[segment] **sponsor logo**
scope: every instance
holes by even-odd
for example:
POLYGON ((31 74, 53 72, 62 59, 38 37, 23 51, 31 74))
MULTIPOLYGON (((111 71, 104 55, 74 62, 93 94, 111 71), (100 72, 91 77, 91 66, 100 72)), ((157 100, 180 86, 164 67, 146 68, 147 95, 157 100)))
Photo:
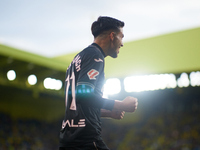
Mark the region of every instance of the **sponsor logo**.
POLYGON ((95 59, 97 58, 93 59, 97 62, 103 62, 103 60, 99 58, 100 59, 95 59))
POLYGON ((62 126, 62 128, 63 130, 66 126, 67 125, 70 127, 85 127, 86 126, 85 121, 85 119, 80 119, 78 123, 79 124, 74 124, 74 119, 70 119, 72 120, 68 120, 64 121, 63 119, 62 126))
POLYGON ((89 78, 89 79, 93 80, 91 79, 96 80, 96 76, 100 74, 99 73, 97 70, 93 69, 91 69, 87 74, 89 78))

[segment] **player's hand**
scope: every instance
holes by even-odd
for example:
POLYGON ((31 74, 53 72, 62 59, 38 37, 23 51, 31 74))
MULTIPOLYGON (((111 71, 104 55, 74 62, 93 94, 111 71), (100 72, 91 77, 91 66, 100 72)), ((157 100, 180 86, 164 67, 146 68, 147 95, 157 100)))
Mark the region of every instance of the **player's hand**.
POLYGON ((137 109, 138 103, 138 102, 137 98, 132 97, 128 96, 130 97, 126 97, 122 102, 122 107, 124 107, 123 110, 127 112, 133 112, 137 109))
POLYGON ((115 110, 111 111, 110 117, 114 119, 119 119, 117 120, 123 119, 125 112, 123 111, 118 111, 115 110))

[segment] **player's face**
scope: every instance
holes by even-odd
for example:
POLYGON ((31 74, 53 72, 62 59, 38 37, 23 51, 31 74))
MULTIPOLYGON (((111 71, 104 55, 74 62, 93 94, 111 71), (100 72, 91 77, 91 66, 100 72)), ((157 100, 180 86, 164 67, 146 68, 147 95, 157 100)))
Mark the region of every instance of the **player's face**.
POLYGON ((123 31, 123 27, 122 29, 121 27, 119 32, 113 32, 111 33, 113 38, 112 37, 111 43, 111 47, 109 51, 109 56, 114 57, 112 58, 117 58, 118 54, 119 54, 119 50, 123 45, 123 44, 122 40, 124 36, 123 31))

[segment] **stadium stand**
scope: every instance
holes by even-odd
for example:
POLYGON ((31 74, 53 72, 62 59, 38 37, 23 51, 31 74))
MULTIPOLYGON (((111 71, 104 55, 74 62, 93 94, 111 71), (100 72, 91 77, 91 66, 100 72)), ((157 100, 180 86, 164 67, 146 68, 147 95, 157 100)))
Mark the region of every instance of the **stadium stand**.
MULTIPOLYGON (((70 61, 64 56, 62 58, 48 58, 21 51, 4 45, 0 45, 0 150, 54 150, 58 149, 58 137, 64 112, 64 87, 58 91, 54 90, 44 89, 43 82, 46 77, 51 77, 63 81, 66 69, 70 61), (11 69, 15 70, 17 75, 16 81, 7 81, 6 73, 11 69), (34 73, 38 79, 37 84, 32 86, 27 83, 27 76, 34 73)), ((127 96, 132 96, 137 97, 139 101, 138 110, 132 114, 126 113, 123 120, 117 121, 106 119, 102 119, 102 136, 105 141, 112 150, 200 150, 200 126, 199 122, 200 118, 200 86, 190 87, 169 89, 136 93, 127 93, 123 90, 118 94, 109 97, 115 99, 122 99, 127 96)), ((127 48, 120 52, 120 57, 117 61, 108 59, 106 61, 107 64, 105 69, 107 77, 131 75, 140 71, 153 71, 149 73, 174 73, 179 76, 182 71, 190 72, 199 70, 199 44, 200 28, 196 28, 187 31, 179 32, 137 41, 126 43, 127 48), (118 70, 122 64, 127 67, 122 67, 121 71, 118 70), (137 50, 133 54, 133 49, 137 50), (112 66, 115 62, 115 67, 112 66), (133 59, 133 57, 140 59, 133 59)), ((139 72, 144 74, 146 72, 139 72)))
MULTIPOLYGON (((184 150, 200 150, 200 126, 199 122, 200 116, 200 100, 199 87, 190 87, 186 89, 180 89, 155 91, 152 93, 144 93, 140 95, 140 99, 146 103, 141 102, 138 109, 142 109, 145 113, 141 115, 137 113, 125 116, 124 121, 113 121, 109 119, 102 119, 102 123, 103 127, 102 131, 102 135, 105 141, 112 150, 184 150), (134 119, 138 115, 141 117, 135 121, 126 123, 126 120, 134 119), (165 96, 163 93, 170 94, 169 96, 165 96)), ((0 112, 0 117, 1 122, 0 131, 0 149, 5 150, 9 149, 18 150, 28 149, 33 150, 52 150, 57 149, 58 143, 58 136, 61 123, 61 119, 56 120, 49 122, 43 120, 25 118, 17 119, 5 113, 0 112)))

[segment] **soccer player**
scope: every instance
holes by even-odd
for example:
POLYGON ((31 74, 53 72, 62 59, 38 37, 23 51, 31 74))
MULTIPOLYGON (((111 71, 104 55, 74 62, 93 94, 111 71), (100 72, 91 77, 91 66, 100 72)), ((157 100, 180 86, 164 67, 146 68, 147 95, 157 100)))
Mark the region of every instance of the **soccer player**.
POLYGON ((132 97, 126 97, 123 101, 118 100, 114 100, 102 98, 102 89, 104 82, 104 59, 106 56, 110 56, 114 58, 118 57, 119 50, 123 45, 122 40, 124 36, 123 32, 124 22, 110 17, 99 17, 97 21, 93 22, 91 29, 92 33, 94 37, 94 42, 75 56, 73 60, 69 66, 66 73, 65 84, 65 100, 66 108, 65 115, 60 133, 60 150, 110 150, 103 141, 101 137, 101 122, 100 117, 110 117, 116 119, 122 119, 124 115, 124 112, 134 112, 137 108, 138 103, 136 98, 132 97))

